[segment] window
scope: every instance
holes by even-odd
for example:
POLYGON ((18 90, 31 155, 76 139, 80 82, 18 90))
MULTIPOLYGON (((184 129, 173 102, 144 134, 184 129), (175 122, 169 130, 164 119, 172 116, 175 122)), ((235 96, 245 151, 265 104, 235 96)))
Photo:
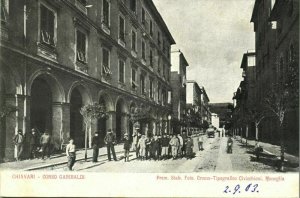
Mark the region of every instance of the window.
POLYGON ((146 45, 144 40, 142 40, 142 59, 145 60, 146 60, 146 45))
POLYGON ((7 23, 8 15, 8 0, 1 0, 1 24, 4 25, 7 23))
POLYGON ((135 13, 136 11, 136 0, 130 0, 130 10, 135 13))
POLYGON ((152 20, 150 20, 149 27, 150 31, 150 35, 153 36, 153 24, 152 20))
POLYGON ((119 39, 124 42, 125 40, 125 22, 124 18, 120 16, 119 19, 119 39))
POLYGON ((121 83, 125 83, 125 62, 123 60, 119 60, 119 82, 121 83))
POLYGON ((165 74, 166 73, 165 70, 165 64, 163 64, 163 71, 162 71, 164 79, 166 77, 165 74))
POLYGON ((40 10, 40 41, 45 44, 53 46, 55 45, 54 41, 55 31, 54 33, 55 27, 55 16, 54 12, 49 9, 43 5, 41 5, 40 10))
POLYGON ((160 84, 158 84, 157 89, 157 98, 159 103, 161 98, 160 95, 161 89, 160 88, 160 84))
POLYGON ((162 43, 162 50, 164 54, 165 52, 165 40, 163 40, 162 43))
POLYGON ((131 42, 131 46, 132 50, 136 52, 136 48, 137 38, 136 33, 133 29, 132 32, 131 37, 132 35, 131 42))
POLYGON ((150 93, 149 94, 150 98, 153 98, 153 79, 151 78, 149 78, 149 83, 150 93))
POLYGON ((143 96, 146 92, 145 85, 145 78, 144 74, 141 74, 140 79, 141 94, 143 94, 143 96))
POLYGON ((110 10, 110 6, 108 0, 103 0, 103 6, 102 4, 103 10, 103 22, 108 28, 109 26, 109 20, 110 10))
POLYGON ((86 35, 80 31, 78 29, 76 32, 77 40, 76 44, 77 54, 77 61, 82 62, 80 63, 84 63, 88 62, 86 60, 86 35))
POLYGON ((110 54, 109 50, 108 50, 104 48, 102 50, 102 73, 106 75, 111 75, 110 66, 110 54))
POLYGON ((136 71, 133 67, 131 71, 131 77, 132 87, 135 91, 137 87, 136 80, 136 71))
POLYGON ((142 24, 145 25, 146 21, 146 15, 145 10, 146 9, 142 8, 142 17, 141 21, 142 19, 142 24))
POLYGON ((150 49, 150 58, 149 56, 150 60, 150 66, 153 67, 153 51, 154 50, 150 49))

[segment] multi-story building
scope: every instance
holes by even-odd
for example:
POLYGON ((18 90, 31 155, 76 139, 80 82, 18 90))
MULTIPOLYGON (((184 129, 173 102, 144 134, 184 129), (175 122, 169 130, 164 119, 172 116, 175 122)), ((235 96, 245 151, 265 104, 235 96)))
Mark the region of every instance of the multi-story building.
POLYGON ((83 105, 95 103, 103 104, 106 108, 107 116, 96 121, 92 120, 91 128, 87 131, 89 143, 95 131, 99 131, 102 140, 108 128, 116 133, 117 140, 120 142, 124 133, 132 133, 134 124, 130 121, 131 109, 138 108, 147 111, 148 121, 140 124, 143 133, 149 132, 156 133, 165 132, 167 118, 171 113, 171 107, 168 103, 168 93, 171 89, 170 82, 170 46, 175 42, 164 21, 151 0, 66 0, 62 1, 42 0, 2 0, 1 5, 0 94, 0 104, 2 109, 9 106, 17 107, 18 111, 1 119, 1 157, 13 158, 14 148, 11 142, 16 130, 20 128, 27 132, 34 127, 41 133, 47 130, 51 135, 54 146, 58 148, 67 142, 68 137, 72 137, 79 148, 84 146, 85 129, 80 110, 83 105))
POLYGON ((186 118, 185 120, 186 112, 186 82, 187 74, 186 69, 189 65, 183 53, 179 51, 173 51, 175 52, 171 52, 171 61, 172 65, 171 74, 172 99, 172 113, 173 113, 172 117, 173 129, 174 133, 180 133, 181 128, 185 125, 186 125, 186 118))
POLYGON ((242 60, 240 68, 243 69, 242 76, 244 78, 239 87, 233 98, 236 104, 234 111, 234 117, 235 115, 234 124, 235 128, 239 130, 239 131, 244 137, 246 136, 250 138, 255 138, 255 130, 254 121, 249 119, 249 120, 243 118, 249 118, 248 114, 252 111, 257 107, 256 98, 256 77, 255 56, 255 52, 249 52, 244 54, 242 60))
POLYGON ((187 108, 191 109, 192 108, 197 114, 199 116, 200 122, 199 124, 203 124, 204 120, 205 121, 209 123, 211 122, 211 113, 209 109, 209 98, 203 86, 200 87, 196 81, 192 80, 187 80, 186 91, 186 100, 187 108))
MULTIPOLYGON (((257 103, 262 103, 267 96, 268 92, 273 84, 278 83, 281 78, 286 76, 288 67, 292 65, 299 65, 299 7, 299 0, 288 0, 284 1, 278 0, 256 0, 253 11, 251 20, 254 24, 256 50, 256 69, 257 103)), ((278 122, 275 116, 267 116, 261 123, 259 129, 259 138, 263 140, 275 143, 279 143, 279 127, 278 122)), ((289 108, 285 121, 285 136, 286 140, 290 141, 289 146, 294 145, 298 148, 299 144, 295 141, 299 135, 298 128, 298 107, 292 109, 289 108)), ((292 150, 296 150, 293 147, 292 150)))

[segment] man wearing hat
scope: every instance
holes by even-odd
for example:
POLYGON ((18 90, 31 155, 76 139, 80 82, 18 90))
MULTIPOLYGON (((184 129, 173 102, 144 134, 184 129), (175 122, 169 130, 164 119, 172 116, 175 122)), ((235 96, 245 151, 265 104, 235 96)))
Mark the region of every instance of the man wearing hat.
POLYGON ((115 161, 117 161, 117 160, 114 148, 115 140, 116 138, 111 129, 109 129, 104 139, 104 141, 107 146, 108 160, 111 161, 110 149, 112 152, 112 154, 115 161))
POLYGON ((98 161, 99 149, 99 143, 100 145, 99 141, 99 137, 97 131, 92 139, 93 156, 93 163, 96 163, 98 161))
POLYGON ((24 137, 21 129, 19 129, 17 134, 14 136, 13 141, 16 146, 17 152, 16 160, 19 161, 20 157, 21 156, 23 151, 23 147, 24 137))
POLYGON ((126 161, 129 162, 129 154, 131 145, 131 141, 130 141, 127 133, 125 134, 124 135, 124 158, 126 163, 126 161))

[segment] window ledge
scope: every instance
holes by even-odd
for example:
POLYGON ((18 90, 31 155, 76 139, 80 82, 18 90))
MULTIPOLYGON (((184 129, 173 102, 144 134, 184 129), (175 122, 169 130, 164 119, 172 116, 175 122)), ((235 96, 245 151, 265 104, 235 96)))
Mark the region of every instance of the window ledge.
POLYGON ((57 61, 57 53, 55 47, 51 47, 45 44, 39 42, 38 44, 37 42, 37 54, 45 58, 52 60, 57 61))
POLYGON ((136 51, 132 50, 131 51, 131 55, 136 58, 137 58, 137 54, 136 51))
POLYGON ((118 44, 125 48, 126 44, 122 39, 118 38, 118 44))
POLYGON ((89 73, 88 72, 88 67, 86 63, 82 63, 78 61, 77 61, 75 65, 75 70, 85 74, 89 73))
POLYGON ((142 57, 141 62, 142 64, 146 66, 146 59, 145 61, 142 57))
POLYGON ((109 35, 110 35, 110 29, 106 24, 102 22, 101 27, 104 32, 109 35))
POLYGON ((87 15, 87 8, 79 2, 76 0, 75 3, 76 8, 77 8, 86 15, 87 15))

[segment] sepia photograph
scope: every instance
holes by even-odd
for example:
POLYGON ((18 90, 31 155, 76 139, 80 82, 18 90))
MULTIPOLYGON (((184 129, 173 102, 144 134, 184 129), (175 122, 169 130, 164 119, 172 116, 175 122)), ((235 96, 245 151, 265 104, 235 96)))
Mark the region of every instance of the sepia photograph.
POLYGON ((0 65, 0 196, 106 196, 233 197, 298 197, 299 191, 299 0, 1 0, 0 65), (97 184, 103 191, 85 193, 97 184), (54 191, 58 186, 74 188, 54 191))

